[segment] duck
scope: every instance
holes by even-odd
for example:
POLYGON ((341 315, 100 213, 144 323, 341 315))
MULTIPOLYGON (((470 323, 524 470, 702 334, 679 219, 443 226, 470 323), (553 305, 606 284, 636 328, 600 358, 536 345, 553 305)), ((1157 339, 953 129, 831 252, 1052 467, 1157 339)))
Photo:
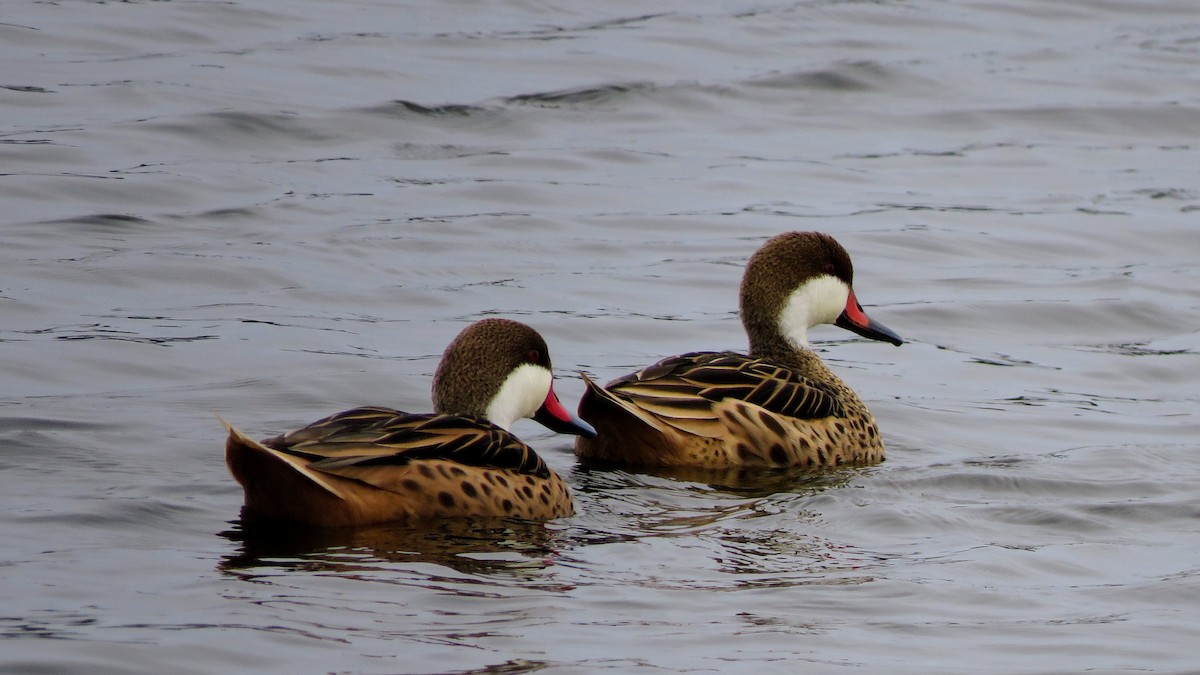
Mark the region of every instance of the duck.
POLYGON ((830 235, 817 232, 786 232, 770 238, 748 260, 740 287, 740 317, 749 341, 749 352, 703 351, 669 357, 600 386, 584 373, 586 387, 577 412, 597 429, 597 436, 576 438, 575 453, 582 462, 598 465, 673 469, 746 470, 799 467, 824 468, 878 463, 884 459, 884 446, 874 418, 855 392, 830 370, 808 343, 808 330, 820 324, 833 324, 867 338, 902 345, 903 338, 865 313, 853 288, 853 269, 850 254, 830 235))
POLYGON ((446 348, 432 381, 433 413, 410 413, 386 407, 361 407, 328 416, 303 428, 257 442, 227 423, 226 460, 230 472, 244 490, 243 521, 282 521, 304 525, 336 527, 453 517, 507 517, 541 521, 573 515, 572 497, 562 478, 531 448, 509 431, 513 422, 528 417, 559 433, 595 436, 595 429, 571 413, 555 395, 548 345, 538 332, 521 322, 490 317, 467 326, 446 348))

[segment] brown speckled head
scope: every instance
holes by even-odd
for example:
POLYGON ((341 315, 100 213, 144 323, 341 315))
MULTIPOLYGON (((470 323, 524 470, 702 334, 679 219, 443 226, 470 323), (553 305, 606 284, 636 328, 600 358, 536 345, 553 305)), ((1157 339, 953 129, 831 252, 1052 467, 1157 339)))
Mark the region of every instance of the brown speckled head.
POLYGON ((831 276, 844 282, 848 288, 852 288, 853 269, 849 254, 831 236, 817 232, 788 232, 773 237, 754 253, 747 264, 740 289, 741 320, 749 337, 752 354, 771 350, 784 340, 779 328, 779 318, 791 294, 807 281, 822 275, 831 276))
POLYGON ((449 344, 434 375, 432 396, 435 410, 442 413, 482 417, 509 375, 523 364, 534 364, 550 370, 551 364, 547 346, 544 340, 533 328, 516 321, 498 318, 490 318, 476 322, 465 329, 449 344))

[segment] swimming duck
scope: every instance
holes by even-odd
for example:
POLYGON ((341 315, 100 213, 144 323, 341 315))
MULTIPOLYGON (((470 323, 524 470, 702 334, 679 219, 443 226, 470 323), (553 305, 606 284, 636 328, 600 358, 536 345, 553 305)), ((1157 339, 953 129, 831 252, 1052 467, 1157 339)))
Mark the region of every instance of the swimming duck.
POLYGON ((434 413, 414 414, 383 407, 362 407, 332 415, 302 429, 257 442, 227 424, 226 460, 230 471, 245 490, 245 515, 325 526, 339 526, 451 516, 503 516, 545 520, 573 514, 572 500, 564 481, 528 446, 507 430, 518 419, 530 417, 556 432, 594 436, 594 428, 573 416, 561 403, 553 390, 550 358, 545 341, 534 329, 515 321, 491 317, 468 326, 448 345, 433 379, 434 413))
POLYGON ((576 439, 576 453, 581 459, 627 466, 720 469, 787 467, 829 467, 882 461, 884 447, 872 415, 853 390, 841 381, 808 345, 808 329, 829 322, 868 338, 902 345, 899 335, 865 315, 853 289, 853 270, 849 255, 830 235, 814 232, 789 232, 769 239, 748 261, 740 289, 740 316, 750 343, 749 355, 732 352, 698 352, 670 357, 601 387, 585 376, 587 388, 579 404, 579 414, 597 427, 599 436, 576 439))

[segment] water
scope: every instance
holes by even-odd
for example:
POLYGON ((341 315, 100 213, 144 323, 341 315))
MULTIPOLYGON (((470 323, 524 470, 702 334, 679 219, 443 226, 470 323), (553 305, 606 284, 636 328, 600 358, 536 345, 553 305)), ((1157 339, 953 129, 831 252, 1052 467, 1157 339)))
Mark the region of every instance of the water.
POLYGON ((1200 621, 1200 464, 1197 441, 1200 209, 1200 22, 1192 2, 856 2, 595 3, 11 2, 0 8, 0 264, 1 670, 17 672, 754 672, 1165 672, 1194 670, 1200 621), (240 490, 225 470, 218 414, 263 437, 363 403, 427 410, 429 381, 443 347, 468 321, 496 314, 528 321, 549 339, 564 401, 580 395, 579 369, 605 380, 671 353, 745 347, 735 307, 742 263, 767 236, 800 228, 834 233, 855 257, 858 295, 874 316, 910 340, 898 349, 825 327, 813 333, 824 356, 872 407, 889 448, 884 465, 814 477, 787 473, 737 479, 579 468, 566 440, 525 421, 515 427, 572 485, 579 515, 548 524, 445 523, 333 533, 244 531, 239 520, 240 490))

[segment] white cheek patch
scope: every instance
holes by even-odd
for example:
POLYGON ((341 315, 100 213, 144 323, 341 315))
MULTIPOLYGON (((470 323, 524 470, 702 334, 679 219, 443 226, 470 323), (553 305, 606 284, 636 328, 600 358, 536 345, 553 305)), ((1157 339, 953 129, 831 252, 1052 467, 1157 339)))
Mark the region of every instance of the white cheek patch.
POLYGON ((850 292, 849 287, 841 280, 830 275, 821 275, 808 280, 792 293, 779 316, 779 327, 782 334, 797 347, 808 347, 807 332, 810 327, 826 323, 833 323, 845 308, 850 292))
POLYGON ((486 410, 486 416, 493 423, 507 430, 517 420, 532 416, 543 404, 550 390, 552 379, 552 373, 544 367, 527 362, 518 367, 510 373, 486 410))

